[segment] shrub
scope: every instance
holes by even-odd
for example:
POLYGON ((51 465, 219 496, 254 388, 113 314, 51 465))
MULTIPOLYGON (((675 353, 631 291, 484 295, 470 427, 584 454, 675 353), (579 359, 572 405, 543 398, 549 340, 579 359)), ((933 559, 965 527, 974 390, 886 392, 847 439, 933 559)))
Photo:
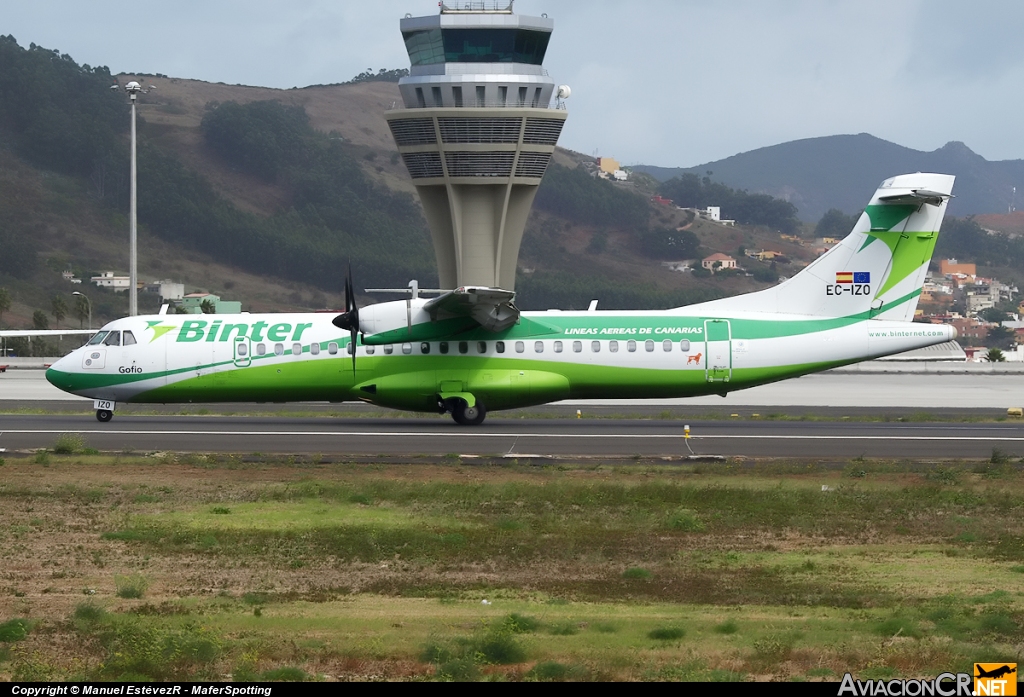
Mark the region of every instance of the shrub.
POLYGON ((527 675, 534 677, 540 680, 548 680, 553 681, 564 680, 567 676, 569 672, 569 667, 563 664, 553 661, 545 661, 536 665, 527 675))
POLYGON ((503 665, 523 662, 526 658, 526 652, 511 633, 499 631, 490 634, 480 641, 477 647, 478 653, 489 663, 503 665))
POLYGON ((685 630, 678 627, 660 627, 650 631, 647 636, 651 639, 659 641, 668 641, 682 639, 685 635, 685 630))
POLYGON ((552 626, 550 629, 550 634, 558 636, 569 636, 579 634, 579 628, 577 624, 570 622, 564 622, 552 626))
POLYGON ((735 634, 738 630, 738 625, 735 621, 730 619, 725 622, 715 626, 714 631, 721 634, 735 634))
POLYGON ((74 433, 65 433, 58 436, 53 447, 53 452, 56 454, 68 455, 78 453, 84 449, 84 439, 80 434, 74 433))
POLYGON ((644 580, 652 578, 653 574, 649 571, 645 569, 637 567, 633 567, 623 571, 623 578, 633 580, 644 580))
POLYGON ((105 610, 91 603, 83 603, 76 606, 73 617, 76 620, 87 623, 95 623, 103 619, 106 614, 105 610))
POLYGON ((671 529, 689 532, 700 532, 706 528, 695 512, 687 509, 680 509, 671 516, 669 522, 669 526, 671 529))
POLYGON ((0 642, 7 642, 20 641, 26 638, 31 628, 31 623, 25 619, 13 619, 0 624, 0 642))
POLYGON ((266 681, 293 682, 302 682, 310 679, 309 674, 296 667, 282 667, 263 672, 260 676, 260 679, 266 681))
POLYGON ((142 598, 149 585, 148 580, 140 574, 133 574, 126 576, 115 576, 115 585, 117 597, 128 599, 135 599, 142 598))
POLYGON ((521 615, 517 613, 510 613, 503 621, 503 628, 513 633, 525 633, 532 632, 538 629, 540 625, 539 621, 532 617, 521 615))

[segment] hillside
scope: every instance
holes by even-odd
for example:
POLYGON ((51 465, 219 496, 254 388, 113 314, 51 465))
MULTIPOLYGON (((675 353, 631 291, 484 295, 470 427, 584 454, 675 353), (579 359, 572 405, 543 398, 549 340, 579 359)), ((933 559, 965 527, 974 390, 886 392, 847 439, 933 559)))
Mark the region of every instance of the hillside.
POLYGON ((668 168, 640 165, 634 168, 664 182, 685 172, 704 176, 710 170, 714 180, 736 188, 772 195, 797 205, 801 220, 815 222, 831 207, 850 213, 860 211, 880 182, 896 174, 918 171, 933 171, 957 175, 956 196, 949 208, 950 215, 961 216, 1005 212, 1011 203, 1013 186, 1018 186, 1024 193, 1024 160, 987 161, 960 142, 951 142, 932 152, 917 151, 865 134, 832 136, 799 140, 759 149, 689 168, 668 168))
MULTIPOLYGON (((140 280, 168 279, 243 302, 246 310, 310 309, 339 304, 338 290, 350 260, 360 287, 404 286, 411 277, 428 286, 435 275, 433 253, 411 182, 393 144, 382 113, 399 99, 395 83, 365 82, 284 90, 226 85, 149 75, 111 75, 105 69, 77 65, 72 58, 40 47, 21 48, 12 37, 0 37, 0 268, 0 287, 7 288, 15 300, 0 322, 21 328, 41 319, 55 325, 51 302, 77 289, 60 278, 64 269, 86 278, 105 269, 126 273, 128 110, 123 93, 108 88, 137 78, 146 88, 139 102, 139 178, 140 280), (41 81, 60 86, 61 101, 39 102, 32 89, 41 81)), ((759 280, 739 274, 702 278, 669 270, 661 261, 697 258, 713 252, 773 246, 778 234, 761 227, 726 229, 650 203, 653 181, 617 185, 590 177, 578 166, 588 158, 560 149, 543 184, 524 239, 517 287, 522 308, 582 307, 597 297, 604 307, 668 307, 763 287, 774 272, 760 268, 759 280)), ((96 324, 124 314, 127 298, 88 285, 96 324)), ((155 298, 142 294, 142 310, 155 310, 155 298)), ((62 327, 82 321, 65 317, 62 327)))

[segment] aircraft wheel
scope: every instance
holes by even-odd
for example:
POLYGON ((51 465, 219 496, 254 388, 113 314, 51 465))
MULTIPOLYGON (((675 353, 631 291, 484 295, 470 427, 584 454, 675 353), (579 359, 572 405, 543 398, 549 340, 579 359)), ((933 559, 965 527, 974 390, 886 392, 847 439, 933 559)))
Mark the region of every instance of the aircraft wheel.
POLYGON ((112 412, 108 410, 96 410, 96 417, 99 422, 104 423, 110 422, 113 416, 112 412))
POLYGON ((454 407, 452 411, 452 416, 456 423, 465 426, 477 426, 484 422, 486 415, 486 408, 479 400, 474 407, 468 407, 465 402, 459 400, 454 407))

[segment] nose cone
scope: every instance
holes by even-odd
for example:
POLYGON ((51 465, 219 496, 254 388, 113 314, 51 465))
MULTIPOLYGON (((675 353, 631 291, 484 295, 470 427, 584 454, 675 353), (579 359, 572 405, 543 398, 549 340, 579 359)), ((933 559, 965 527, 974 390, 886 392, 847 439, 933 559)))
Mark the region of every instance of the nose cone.
POLYGON ((72 392, 72 381, 73 375, 67 371, 70 366, 69 357, 63 357, 55 363, 46 371, 45 376, 48 382, 59 389, 68 392, 72 392))

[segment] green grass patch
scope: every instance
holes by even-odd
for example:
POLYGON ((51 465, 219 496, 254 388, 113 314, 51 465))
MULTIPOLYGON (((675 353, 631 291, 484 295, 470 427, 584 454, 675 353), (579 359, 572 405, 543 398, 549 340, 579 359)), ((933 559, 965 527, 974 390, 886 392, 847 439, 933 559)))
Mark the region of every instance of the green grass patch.
POLYGON ((647 569, 636 567, 632 567, 625 570, 622 575, 624 579, 633 580, 647 580, 653 578, 653 574, 647 569))
POLYGON ((731 619, 716 625, 712 628, 716 633, 726 635, 736 634, 739 630, 739 624, 734 620, 731 619))

